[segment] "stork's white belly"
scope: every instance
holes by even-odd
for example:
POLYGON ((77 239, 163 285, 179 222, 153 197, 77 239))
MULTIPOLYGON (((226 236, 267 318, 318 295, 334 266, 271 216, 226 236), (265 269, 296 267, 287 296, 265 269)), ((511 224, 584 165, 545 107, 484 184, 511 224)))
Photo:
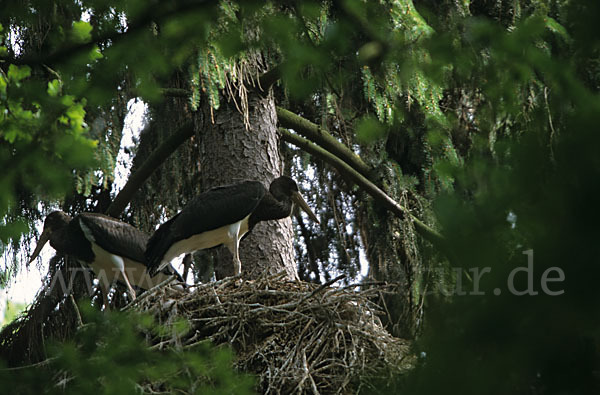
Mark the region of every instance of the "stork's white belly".
POLYGON ((249 216, 233 224, 228 225, 209 231, 201 233, 175 243, 170 247, 164 256, 162 262, 166 263, 183 254, 218 246, 222 244, 230 246, 235 242, 242 238, 244 234, 248 232, 248 222, 249 216))
POLYGON ((94 254, 94 261, 90 263, 90 267, 94 272, 100 283, 106 292, 113 283, 118 280, 127 285, 132 297, 135 298, 135 290, 130 286, 136 286, 143 289, 149 289, 165 280, 168 276, 159 272, 155 277, 151 278, 148 273, 147 268, 144 264, 109 252, 97 244, 93 233, 83 221, 80 221, 80 226, 85 237, 91 243, 91 247, 94 254))
POLYGON ((111 253, 99 246, 95 242, 91 242, 93 252, 95 256, 95 260, 89 264, 91 268, 100 282, 105 286, 108 287, 117 280, 125 281, 121 277, 121 271, 123 271, 126 265, 125 260, 130 261, 130 260, 111 253))
POLYGON ((130 284, 146 290, 152 288, 172 276, 158 272, 152 279, 148 274, 146 266, 139 262, 113 254, 105 250, 92 241, 92 250, 95 256, 95 260, 90 265, 95 274, 98 279, 107 289, 117 280, 126 283, 122 276, 121 272, 124 271, 130 284))

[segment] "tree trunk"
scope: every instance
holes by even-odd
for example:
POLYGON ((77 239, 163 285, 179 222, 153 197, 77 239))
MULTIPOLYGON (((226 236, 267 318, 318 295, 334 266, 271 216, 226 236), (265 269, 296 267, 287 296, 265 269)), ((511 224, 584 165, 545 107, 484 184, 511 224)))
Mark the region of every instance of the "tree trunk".
MULTIPOLYGON (((215 186, 231 184, 246 180, 259 180, 268 188, 271 181, 282 174, 283 162, 279 149, 279 137, 277 133, 277 120, 273 98, 270 93, 266 98, 253 93, 248 93, 248 128, 246 128, 243 115, 232 100, 223 100, 220 109, 211 111, 206 102, 197 113, 195 124, 200 143, 201 190, 205 191, 215 186)), ((265 272, 274 273, 285 271, 289 280, 298 279, 294 258, 292 225, 290 217, 281 220, 261 222, 240 242, 240 259, 242 263, 243 278, 252 279, 265 272)), ((215 272, 217 280, 233 274, 232 256, 224 246, 216 249, 215 272)))

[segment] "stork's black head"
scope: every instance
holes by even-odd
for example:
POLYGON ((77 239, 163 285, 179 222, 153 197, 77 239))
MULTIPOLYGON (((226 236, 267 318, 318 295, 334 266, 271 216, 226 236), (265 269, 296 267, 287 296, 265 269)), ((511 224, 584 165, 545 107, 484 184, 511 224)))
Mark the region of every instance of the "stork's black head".
POLYGON ((47 229, 51 232, 64 228, 71 220, 70 216, 62 211, 54 211, 47 216, 44 222, 44 233, 47 229))
POLYGON ((269 192, 279 201, 291 200, 295 204, 296 204, 307 213, 310 218, 319 224, 319 220, 309 207, 305 200, 299 192, 296 182, 291 178, 287 176, 280 176, 271 182, 269 192))
POLYGON ((294 192, 298 192, 298 187, 295 181, 291 178, 287 176, 280 176, 272 181, 269 188, 269 192, 278 200, 283 200, 287 198, 291 198, 294 192))
POLYGON ((44 246, 51 238, 54 233, 66 227, 71 220, 71 217, 65 213, 61 211, 54 211, 47 216, 44 222, 44 229, 32 254, 29 262, 31 263, 39 254, 44 246))

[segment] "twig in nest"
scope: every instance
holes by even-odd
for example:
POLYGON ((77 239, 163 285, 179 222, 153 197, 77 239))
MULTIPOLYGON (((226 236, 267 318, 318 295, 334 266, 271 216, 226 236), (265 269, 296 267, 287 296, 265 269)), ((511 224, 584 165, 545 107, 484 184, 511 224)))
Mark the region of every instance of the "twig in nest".
POLYGON ((36 368, 47 365, 57 358, 55 357, 51 357, 46 359, 39 362, 27 365, 8 368, 4 368, 0 369, 0 371, 13 371, 27 369, 32 368, 36 368))
POLYGON ((174 276, 171 277, 166 279, 152 288, 146 291, 141 295, 127 305, 122 308, 121 311, 126 311, 133 308, 135 306, 140 303, 145 299, 151 296, 155 293, 155 291, 170 283, 175 280, 174 276))
POLYGON ((300 304, 314 296, 316 294, 320 292, 324 289, 330 286, 336 282, 346 277, 346 275, 342 274, 342 275, 335 277, 337 278, 332 279, 321 285, 316 289, 309 295, 301 300, 299 303, 300 304))
POLYGON ((83 326, 83 323, 81 315, 78 307, 74 298, 73 293, 69 294, 69 298, 73 308, 76 314, 77 328, 79 328, 83 326))

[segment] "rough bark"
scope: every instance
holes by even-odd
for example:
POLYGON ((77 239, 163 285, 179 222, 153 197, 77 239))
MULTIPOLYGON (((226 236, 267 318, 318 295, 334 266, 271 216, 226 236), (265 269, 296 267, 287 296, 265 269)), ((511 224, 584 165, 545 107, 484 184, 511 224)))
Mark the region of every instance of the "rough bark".
MULTIPOLYGON (((253 93, 248 94, 249 128, 244 124, 244 117, 233 101, 226 102, 217 110, 212 110, 205 105, 197 114, 195 128, 202 136, 200 146, 201 187, 203 191, 215 186, 230 184, 248 179, 261 181, 267 188, 272 180, 283 173, 283 161, 279 151, 279 139, 276 126, 277 121, 273 97, 269 94, 265 98, 253 93)), ((297 279, 297 272, 294 259, 292 225, 290 217, 282 220, 261 222, 254 229, 240 244, 240 259, 242 263, 242 274, 244 278, 253 279, 265 272, 274 273, 285 271, 288 279, 297 279)), ((218 280, 233 273, 232 256, 226 248, 220 246, 216 251, 215 273, 218 280)))

